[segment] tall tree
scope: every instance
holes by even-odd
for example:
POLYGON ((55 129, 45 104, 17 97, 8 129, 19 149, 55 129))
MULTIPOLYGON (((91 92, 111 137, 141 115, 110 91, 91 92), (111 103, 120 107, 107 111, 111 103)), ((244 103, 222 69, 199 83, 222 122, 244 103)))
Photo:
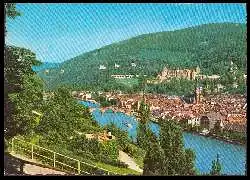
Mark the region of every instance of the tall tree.
POLYGON ((188 149, 184 149, 184 147, 182 131, 181 127, 177 125, 174 121, 168 120, 170 121, 164 121, 161 125, 160 143, 162 148, 164 149, 165 155, 168 160, 168 165, 167 172, 164 172, 164 174, 171 175, 191 175, 195 173, 194 166, 194 160, 195 156, 193 152, 192 151, 188 149))
MULTIPOLYGON (((15 119, 18 112, 18 117, 21 117, 19 106, 25 109, 26 106, 20 104, 26 102, 30 102, 32 96, 36 96, 39 97, 39 100, 35 98, 33 103, 29 104, 30 108, 34 105, 33 110, 36 109, 36 103, 41 102, 42 98, 42 94, 43 84, 42 80, 38 77, 34 77, 36 76, 32 69, 32 65, 37 65, 41 63, 41 62, 37 60, 35 54, 31 51, 27 49, 23 48, 16 47, 10 46, 5 46, 4 70, 4 111, 5 133, 6 137, 11 137, 19 133, 24 132, 21 127, 17 123, 19 118, 15 119), (32 92, 33 94, 29 94, 32 92)), ((18 122, 24 125, 25 121, 23 122, 18 122)))
POLYGON ((219 154, 217 154, 217 156, 216 160, 213 160, 212 162, 212 166, 210 174, 213 175, 221 175, 222 166, 221 165, 219 158, 219 154))
POLYGON ((148 148, 148 142, 149 144, 148 137, 151 134, 148 126, 147 123, 149 121, 150 115, 150 109, 148 105, 146 104, 144 100, 140 103, 139 110, 135 109, 136 115, 137 120, 138 119, 137 136, 137 141, 138 145, 142 148, 148 148))
MULTIPOLYGON (((36 94, 33 94, 41 99, 42 98, 40 90, 37 90, 37 87, 42 87, 37 85, 42 81, 34 77, 35 74, 32 69, 32 65, 38 65, 41 63, 36 58, 35 54, 28 49, 5 45, 4 56, 5 54, 4 61, 4 130, 6 138, 11 137, 19 133, 27 132, 25 129, 29 129, 28 123, 26 123, 26 119, 29 121, 25 114, 21 114, 23 113, 21 109, 25 110, 26 105, 28 106, 32 104, 21 105, 21 103, 28 102, 31 97, 29 93, 32 92, 36 94), (20 118, 25 121, 20 122, 20 118), (20 117, 23 116, 23 118, 20 117), (24 125, 27 124, 27 126, 24 125)), ((14 19, 16 17, 21 15, 16 9, 15 3, 6 3, 5 6, 5 15, 6 13, 5 22, 7 17, 14 19)), ((26 110, 28 113, 28 108, 26 110)))
POLYGON ((181 127, 174 122, 170 120, 168 121, 164 121, 164 123, 161 123, 160 138, 159 145, 157 146, 155 145, 147 149, 147 155, 144 162, 144 170, 145 170, 144 174, 165 175, 192 175, 196 174, 194 166, 195 155, 193 151, 189 149, 184 149, 184 147, 181 127), (155 162, 156 159, 160 162, 152 166, 151 162, 155 162))
POLYGON ((149 147, 144 159, 143 175, 149 176, 156 175, 161 175, 163 170, 163 169, 167 167, 166 164, 168 164, 163 162, 166 160, 166 159, 164 151, 161 147, 158 142, 151 142, 150 144, 149 142, 149 147))

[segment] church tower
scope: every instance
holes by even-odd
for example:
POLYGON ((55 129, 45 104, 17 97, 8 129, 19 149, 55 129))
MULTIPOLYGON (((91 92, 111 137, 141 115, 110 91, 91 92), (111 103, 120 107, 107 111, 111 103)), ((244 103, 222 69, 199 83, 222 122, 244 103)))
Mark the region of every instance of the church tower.
POLYGON ((200 69, 198 65, 196 68, 196 73, 199 74, 200 74, 200 69))

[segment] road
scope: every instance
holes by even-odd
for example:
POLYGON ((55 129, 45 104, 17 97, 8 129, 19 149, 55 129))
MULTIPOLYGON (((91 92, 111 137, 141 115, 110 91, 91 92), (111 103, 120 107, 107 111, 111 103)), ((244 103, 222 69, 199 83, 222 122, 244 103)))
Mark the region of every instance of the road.
POLYGON ((128 165, 128 169, 129 168, 142 173, 143 171, 143 170, 139 168, 139 167, 135 162, 129 155, 122 151, 119 151, 119 159, 122 163, 123 162, 128 165))

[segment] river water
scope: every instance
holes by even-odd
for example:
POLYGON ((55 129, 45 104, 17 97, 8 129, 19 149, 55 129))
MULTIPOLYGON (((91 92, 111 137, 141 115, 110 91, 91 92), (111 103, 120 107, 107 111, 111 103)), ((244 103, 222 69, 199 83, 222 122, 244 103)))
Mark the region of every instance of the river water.
MULTIPOLYGON (((208 173, 211 168, 212 160, 216 159, 217 152, 220 156, 220 161, 222 165, 222 173, 230 175, 245 175, 246 153, 246 147, 242 145, 231 144, 223 141, 202 136, 195 134, 184 132, 183 134, 184 144, 185 148, 190 148, 195 151, 196 156, 196 160, 195 164, 200 173, 208 173)), ((90 102, 80 101, 78 102, 81 104, 89 107, 98 108, 92 112, 95 120, 102 126, 106 125, 110 123, 114 123, 118 127, 122 129, 128 131, 129 138, 136 139, 136 134, 137 122, 134 117, 127 115, 123 113, 115 113, 111 111, 107 111, 103 113, 98 110, 99 105, 90 102)), ((159 125, 154 123, 150 123, 150 126, 153 132, 158 136, 160 130, 159 125)))

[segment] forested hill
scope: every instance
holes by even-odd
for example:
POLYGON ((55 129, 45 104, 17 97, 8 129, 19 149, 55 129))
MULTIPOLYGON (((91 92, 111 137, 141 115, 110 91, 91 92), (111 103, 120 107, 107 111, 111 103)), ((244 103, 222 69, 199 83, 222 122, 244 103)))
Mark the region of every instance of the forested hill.
POLYGON ((185 68, 186 67, 196 67, 198 64, 203 74, 222 74, 227 71, 231 60, 243 71, 246 71, 246 24, 220 23, 222 24, 208 24, 174 31, 162 32, 141 35, 127 40, 112 44, 78 56, 62 63, 58 69, 51 70, 46 79, 49 88, 53 88, 59 85, 66 84, 71 84, 84 87, 89 86, 93 86, 97 87, 110 80, 110 74, 145 74, 149 76, 156 76, 165 66, 185 68), (104 70, 99 69, 101 64, 108 68, 104 70), (115 69, 115 63, 121 67, 115 69), (131 66, 131 63, 135 63, 137 66, 131 66))

